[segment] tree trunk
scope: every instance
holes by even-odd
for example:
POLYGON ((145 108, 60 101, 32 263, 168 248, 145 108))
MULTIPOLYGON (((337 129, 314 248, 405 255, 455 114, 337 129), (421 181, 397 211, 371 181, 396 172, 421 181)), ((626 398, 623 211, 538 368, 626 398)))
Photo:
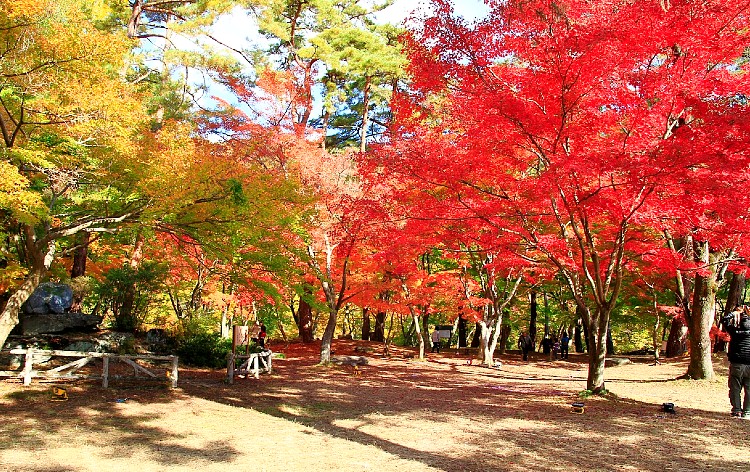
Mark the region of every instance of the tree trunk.
MULTIPOLYGON (((135 331, 138 326, 135 311, 136 285, 134 279, 124 290, 123 300, 119 312, 119 316, 116 317, 116 325, 118 329, 125 331, 135 331)), ((130 259, 129 264, 134 274, 138 269, 142 260, 143 252, 144 238, 140 230, 137 235, 135 244, 130 259)))
POLYGON ((576 323, 574 334, 574 341, 575 351, 578 353, 584 353, 583 340, 583 323, 581 318, 579 318, 576 323))
POLYGON ((363 88, 362 123, 360 131, 360 137, 361 141, 360 146, 360 152, 364 153, 366 150, 366 142, 367 132, 369 125, 369 106, 371 82, 371 78, 368 74, 365 78, 365 83, 363 88))
MULTIPOLYGON (((312 328, 312 306, 303 298, 301 298, 299 303, 298 314, 298 328, 300 337, 303 343, 310 343, 314 341, 314 334, 312 328)), ((306 295, 312 295, 310 287, 305 287, 306 295)))
POLYGON ((491 328, 483 321, 479 321, 477 331, 480 332, 479 360, 481 364, 491 367, 493 363, 491 348, 491 328))
POLYGON ((674 316, 671 321, 669 336, 667 342, 667 348, 664 356, 668 358, 680 356, 685 352, 685 342, 688 329, 681 317, 674 316))
POLYGON ((697 248, 696 255, 699 260, 704 263, 704 272, 696 272, 691 312, 688 320, 688 334, 690 342, 690 362, 687 373, 688 378, 710 380, 714 378, 714 373, 711 355, 711 342, 709 333, 715 317, 716 295, 718 288, 717 277, 718 273, 717 266, 719 255, 711 252, 707 242, 701 242, 697 248))
POLYGON ((429 317, 426 309, 422 311, 421 321, 422 323, 422 330, 418 335, 422 338, 420 342, 426 345, 429 345, 431 341, 430 339, 429 324, 429 317))
POLYGON ((365 307, 363 310, 362 336, 362 340, 369 341, 371 336, 370 327, 370 318, 369 309, 365 307))
POLYGON ((588 333, 587 342, 589 366, 587 381, 587 390, 595 393, 599 393, 605 390, 604 375, 606 352, 606 347, 609 317, 608 313, 597 311, 588 324, 588 333))
POLYGON ((425 359, 425 339, 422 335, 422 332, 419 321, 419 315, 416 310, 410 307, 413 323, 415 329, 416 337, 418 342, 419 354, 419 359, 425 359))
POLYGON ((467 322, 463 317, 459 315, 458 322, 458 347, 463 348, 467 347, 467 334, 468 336, 467 327, 467 322))
POLYGON ((19 315, 21 307, 38 286, 46 273, 46 269, 41 268, 31 271, 25 280, 13 293, 8 300, 0 316, 0 348, 3 347, 7 338, 10 333, 19 322, 19 315))
POLYGON ((387 313, 382 311, 377 311, 375 318, 375 326, 371 338, 371 340, 379 342, 385 342, 385 324, 387 313))
POLYGON ((612 337, 611 327, 608 327, 607 331, 606 344, 606 354, 611 356, 615 354, 615 349, 612 337))
POLYGON ((85 275, 88 250, 90 239, 90 232, 83 231, 78 234, 76 241, 76 249, 74 253, 72 266, 71 269, 71 279, 77 277, 85 275))
MULTIPOLYGON (((71 269, 71 279, 75 279, 77 277, 81 277, 85 275, 88 250, 88 248, 90 241, 90 233, 85 231, 78 233, 76 240, 76 249, 74 253, 72 266, 71 269)), ((77 313, 81 312, 84 292, 82 291, 74 291, 74 295, 70 310, 70 312, 77 313)))
POLYGON ((530 313, 529 330, 529 334, 532 340, 533 344, 532 350, 535 351, 536 350, 537 330, 538 306, 537 299, 537 294, 536 290, 532 290, 530 296, 530 313))
POLYGON ((498 351, 500 355, 505 354, 506 350, 507 343, 511 333, 511 326, 508 324, 503 324, 501 328, 501 332, 498 351))
POLYGON ((4 346, 8 336, 13 329, 19 322, 19 315, 21 307, 39 285, 46 274, 52 262, 56 248, 54 241, 50 241, 42 246, 38 245, 34 235, 34 227, 23 225, 23 231, 26 237, 25 242, 27 257, 32 266, 26 279, 10 296, 0 314, 0 349, 4 346))
POLYGON ((479 348, 481 343, 482 329, 481 325, 478 321, 476 324, 474 333, 471 344, 470 348, 479 348))
POLYGON ((322 364, 326 364, 331 362, 331 350, 332 342, 335 332, 337 321, 337 317, 338 311, 332 307, 329 311, 329 318, 321 341, 320 362, 322 364))

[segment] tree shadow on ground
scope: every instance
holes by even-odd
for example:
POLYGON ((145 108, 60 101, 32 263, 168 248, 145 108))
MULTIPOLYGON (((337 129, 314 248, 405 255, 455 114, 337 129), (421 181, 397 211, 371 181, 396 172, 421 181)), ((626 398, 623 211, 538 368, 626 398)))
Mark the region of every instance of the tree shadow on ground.
MULTIPOLYGON (((103 458, 115 458, 135 447, 162 466, 187 465, 206 455, 206 449, 210 449, 213 458, 228 459, 237 452, 219 441, 200 447, 190 447, 178 444, 181 437, 155 425, 163 417, 169 414, 170 406, 182 395, 165 385, 150 385, 146 386, 128 385, 106 389, 89 382, 78 381, 74 383, 45 383, 35 382, 27 387, 9 388, 8 381, 1 387, 4 394, 0 400, 0 416, 4 419, 0 428, 0 450, 42 451, 63 445, 74 448, 84 446, 76 433, 84 431, 89 441, 93 438, 111 446, 103 452, 99 450, 103 458), (68 399, 62 402, 52 394, 52 384, 66 388, 68 399), (141 413, 138 405, 163 405, 164 408, 149 409, 147 413, 141 413)), ((56 463, 56 457, 48 457, 44 466, 25 465, 23 471, 74 470, 69 463, 56 463)))
MULTIPOLYGON (((273 375, 226 385, 214 380, 210 389, 199 388, 189 379, 183 388, 190 394, 212 400, 250 408, 279 418, 302 423, 334 437, 377 447, 393 455, 444 470, 615 470, 717 470, 746 469, 750 463, 747 432, 750 422, 731 422, 725 414, 695 409, 681 409, 678 415, 663 414, 659 404, 608 397, 585 398, 585 413, 572 413, 571 404, 580 400, 580 380, 554 375, 536 377, 467 365, 462 362, 436 357, 430 362, 407 359, 376 359, 358 371, 344 367, 317 366, 314 345, 310 356, 278 361, 273 375), (726 436, 734 439, 728 450, 726 436), (723 452, 717 454, 718 446, 724 446, 723 452)), ((581 370, 581 365, 576 363, 570 370, 581 370)), ((345 354, 345 348, 338 346, 337 353, 345 354)), ((198 385, 212 380, 203 378, 198 385)))

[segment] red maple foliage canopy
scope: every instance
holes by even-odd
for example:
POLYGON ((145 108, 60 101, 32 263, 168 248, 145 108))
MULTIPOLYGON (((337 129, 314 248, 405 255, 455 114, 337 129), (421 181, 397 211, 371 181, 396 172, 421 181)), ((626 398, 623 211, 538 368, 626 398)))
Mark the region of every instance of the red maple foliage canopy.
POLYGON ((750 122, 748 114, 748 5, 715 1, 489 1, 490 16, 473 25, 454 15, 449 1, 434 0, 435 14, 406 39, 414 90, 395 99, 396 124, 391 144, 379 150, 369 163, 370 175, 391 183, 391 198, 409 203, 409 213, 423 221, 442 221, 445 238, 470 236, 478 245, 498 251, 509 264, 526 264, 564 277, 588 327, 589 365, 588 389, 603 390, 606 329, 625 274, 635 264, 659 268, 661 257, 643 258, 665 247, 664 234, 687 235, 714 248, 731 248, 732 254, 742 253, 742 235, 748 233, 748 165, 750 161, 750 122))

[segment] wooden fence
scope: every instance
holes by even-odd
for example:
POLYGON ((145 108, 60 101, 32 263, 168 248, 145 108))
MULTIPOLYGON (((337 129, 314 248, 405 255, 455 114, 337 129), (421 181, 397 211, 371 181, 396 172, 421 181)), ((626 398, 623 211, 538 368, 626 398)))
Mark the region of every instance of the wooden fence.
POLYGON ((110 379, 125 379, 158 380, 166 379, 171 381, 171 387, 176 387, 178 378, 178 356, 126 355, 107 353, 53 350, 23 349, 12 349, 10 355, 25 355, 24 368, 20 371, 0 371, 0 376, 23 378, 23 385, 30 385, 32 378, 74 380, 72 379, 101 379, 103 388, 108 388, 110 379), (43 359, 52 357, 78 358, 63 365, 45 370, 34 369, 34 364, 39 365, 43 359), (94 359, 102 359, 102 370, 101 375, 90 373, 76 373, 94 359), (133 375, 119 375, 111 372, 112 362, 121 362, 133 369, 133 375), (156 367, 147 367, 135 362, 140 360, 150 362, 168 363, 168 368, 160 367, 162 374, 157 373, 156 367))

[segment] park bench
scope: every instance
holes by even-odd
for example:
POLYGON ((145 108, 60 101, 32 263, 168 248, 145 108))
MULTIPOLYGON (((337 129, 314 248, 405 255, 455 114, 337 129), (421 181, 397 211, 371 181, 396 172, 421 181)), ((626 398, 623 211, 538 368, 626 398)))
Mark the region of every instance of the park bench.
POLYGON ((101 379, 103 388, 108 388, 110 379, 169 380, 172 387, 176 387, 178 378, 178 356, 132 355, 124 355, 109 353, 55 350, 25 349, 13 349, 8 352, 12 355, 22 355, 26 358, 22 371, 0 371, 0 376, 21 378, 24 385, 29 385, 34 378, 64 380, 89 379, 101 379), (41 364, 48 364, 51 359, 56 357, 77 359, 56 367, 51 367, 45 370, 40 369, 41 364), (99 359, 103 362, 100 376, 89 369, 87 373, 78 373, 93 361, 99 359), (133 375, 121 375, 121 368, 115 373, 112 367, 115 362, 120 362, 133 370, 133 375), (161 367, 153 367, 154 363, 161 364, 161 367), (37 364, 36 370, 33 364, 37 364))
POLYGON ((258 380, 260 373, 272 373, 272 364, 273 352, 269 350, 264 351, 255 353, 239 354, 232 352, 229 353, 227 363, 227 382, 231 385, 234 381, 235 376, 243 376, 247 377, 251 375, 258 380))

